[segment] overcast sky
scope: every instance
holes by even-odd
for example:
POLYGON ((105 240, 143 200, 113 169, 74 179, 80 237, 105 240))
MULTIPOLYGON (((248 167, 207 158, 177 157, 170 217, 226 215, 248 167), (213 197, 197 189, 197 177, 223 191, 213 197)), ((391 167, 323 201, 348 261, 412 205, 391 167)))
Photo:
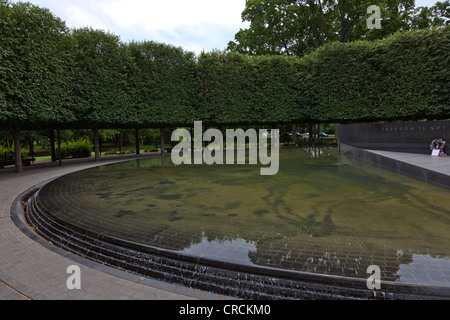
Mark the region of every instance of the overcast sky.
MULTIPOLYGON (((181 47, 186 50, 198 53, 202 51, 208 52, 217 49, 222 50, 226 48, 229 41, 234 40, 234 36, 240 29, 248 26, 247 22, 242 22, 241 14, 245 7, 246 0, 172 0, 168 1, 154 0, 23 0, 19 2, 30 2, 39 6, 47 8, 54 14, 66 22, 69 27, 74 28, 89 26, 98 29, 109 31, 119 36, 123 42, 150 40, 170 44, 181 47)), ((416 0, 416 6, 432 6, 438 0, 416 0)))

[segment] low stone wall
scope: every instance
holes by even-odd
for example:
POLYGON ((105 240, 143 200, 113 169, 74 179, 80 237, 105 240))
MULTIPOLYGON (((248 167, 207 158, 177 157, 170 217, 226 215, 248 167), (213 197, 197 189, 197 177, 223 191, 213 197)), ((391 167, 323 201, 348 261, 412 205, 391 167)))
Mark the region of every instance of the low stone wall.
MULTIPOLYGON (((351 146, 363 149, 402 152, 424 154, 431 154, 430 145, 433 140, 438 139, 443 139, 450 142, 450 120, 442 121, 413 122, 391 123, 365 124, 358 124, 340 125, 338 131, 339 142, 351 146)), ((450 148, 448 145, 445 151, 449 152, 450 148)))
POLYGON ((426 182, 450 189, 450 180, 448 175, 422 167, 421 167, 395 159, 372 152, 370 150, 366 150, 344 144, 340 144, 340 153, 346 156, 364 161, 386 169, 392 170, 393 172, 410 176, 426 182))

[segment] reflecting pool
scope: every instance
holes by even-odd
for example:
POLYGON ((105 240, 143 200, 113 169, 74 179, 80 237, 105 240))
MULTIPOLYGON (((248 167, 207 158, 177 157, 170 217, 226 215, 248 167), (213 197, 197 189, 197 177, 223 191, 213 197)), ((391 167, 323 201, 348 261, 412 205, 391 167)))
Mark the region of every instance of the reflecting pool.
POLYGON ((450 203, 449 190, 342 156, 335 148, 317 149, 288 148, 280 152, 280 171, 274 176, 260 176, 260 165, 191 165, 173 166, 168 155, 161 164, 161 157, 129 161, 86 170, 64 176, 46 185, 39 193, 39 205, 53 215, 67 222, 93 232, 185 254, 234 263, 351 277, 368 278, 367 267, 374 264, 381 268, 381 280, 430 285, 450 286, 450 203))

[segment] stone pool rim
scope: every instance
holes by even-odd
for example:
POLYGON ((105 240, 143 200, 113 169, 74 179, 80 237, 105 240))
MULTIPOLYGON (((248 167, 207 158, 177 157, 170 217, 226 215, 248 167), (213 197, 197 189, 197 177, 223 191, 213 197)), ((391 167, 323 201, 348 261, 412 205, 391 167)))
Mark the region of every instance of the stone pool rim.
MULTIPOLYGON (((11 217, 16 226, 29 237, 50 249, 66 257, 71 257, 76 261, 80 259, 87 259, 93 265, 101 271, 111 267, 135 275, 150 276, 131 269, 126 264, 118 265, 110 262, 112 257, 105 256, 101 259, 94 257, 99 254, 93 251, 96 247, 107 246, 114 254, 125 249, 134 254, 143 254, 150 258, 156 258, 159 263, 170 262, 179 263, 186 273, 194 272, 191 278, 173 280, 169 281, 189 286, 196 289, 248 299, 386 299, 398 299, 402 300, 411 299, 450 299, 450 287, 410 284, 402 282, 394 282, 381 280, 381 290, 376 290, 375 295, 372 290, 367 289, 366 278, 353 278, 349 277, 305 272, 252 265, 244 265, 188 255, 173 251, 141 244, 108 236, 94 237, 98 234, 65 223, 60 225, 69 229, 77 237, 94 239, 90 244, 93 249, 83 253, 68 247, 61 247, 61 244, 34 230, 30 226, 24 204, 44 186, 61 177, 57 177, 38 184, 24 192, 14 200, 11 210, 11 217), (226 278, 230 278, 227 288, 222 288, 220 283, 211 284, 207 281, 222 281, 226 278), (254 289, 247 287, 259 281, 263 283, 254 289), (277 293, 270 289, 271 283, 277 286, 277 293), (195 274, 200 267, 202 274, 195 274), (245 293, 242 289, 249 288, 245 293), (236 286, 233 290, 233 282, 236 286)), ((159 280, 168 281, 157 276, 153 273, 150 277, 159 280)))

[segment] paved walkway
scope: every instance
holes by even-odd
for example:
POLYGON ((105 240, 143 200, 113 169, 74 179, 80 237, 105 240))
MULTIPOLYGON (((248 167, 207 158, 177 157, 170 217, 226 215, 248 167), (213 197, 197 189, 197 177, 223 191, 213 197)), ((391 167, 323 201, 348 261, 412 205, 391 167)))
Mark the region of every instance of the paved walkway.
MULTIPOLYGON (((91 263, 83 265, 78 261, 74 261, 42 246, 21 232, 10 218, 10 209, 15 199, 27 190, 40 183, 56 177, 87 168, 100 165, 92 161, 71 162, 67 161, 60 167, 56 164, 41 164, 24 168, 23 174, 15 174, 13 168, 0 170, 0 300, 117 300, 121 299, 130 300, 181 300, 194 299, 217 300, 227 298, 220 296, 133 275, 113 269, 108 273, 97 270, 91 263), (78 265, 81 269, 81 290, 69 290, 66 283, 69 276, 66 269, 72 265, 78 265)), ((113 157, 102 161, 101 165, 118 161, 113 157)), ((121 160, 130 159, 126 157, 121 160)))
POLYGON ((368 150, 370 152, 389 158, 393 159, 432 171, 439 173, 444 174, 450 177, 450 156, 444 157, 435 157, 430 155, 424 154, 415 154, 395 152, 388 151, 368 150))
POLYGON ((339 147, 341 154, 349 157, 354 158, 383 167, 400 174, 406 175, 434 184, 450 189, 450 156, 442 157, 431 156, 431 154, 414 154, 410 153, 386 151, 376 150, 362 149, 341 143, 339 147))
POLYGON ((408 175, 446 188, 450 188, 450 156, 442 157, 438 157, 425 154, 414 154, 386 151, 368 150, 364 150, 376 156, 362 157, 367 161, 380 165, 395 171, 398 173, 408 175))

